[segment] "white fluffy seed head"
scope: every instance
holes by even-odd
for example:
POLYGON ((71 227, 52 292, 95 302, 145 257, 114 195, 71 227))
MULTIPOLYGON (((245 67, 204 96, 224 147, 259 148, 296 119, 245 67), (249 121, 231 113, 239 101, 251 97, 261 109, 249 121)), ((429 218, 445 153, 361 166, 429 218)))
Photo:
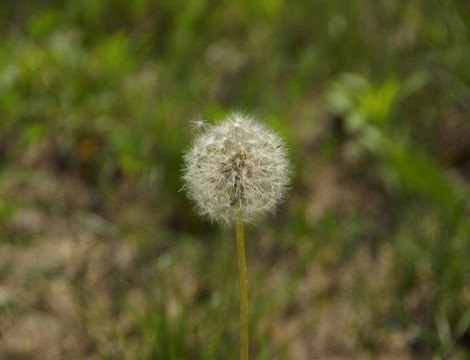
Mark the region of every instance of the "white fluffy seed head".
POLYGON ((232 113, 220 124, 208 127, 195 138, 192 148, 185 154, 185 170, 184 177, 189 198, 194 200, 200 213, 215 221, 227 224, 231 224, 240 208, 245 222, 253 222, 266 212, 273 212, 277 203, 282 199, 289 181, 289 165, 285 147, 283 142, 277 135, 270 131, 266 127, 247 116, 239 113, 232 113))

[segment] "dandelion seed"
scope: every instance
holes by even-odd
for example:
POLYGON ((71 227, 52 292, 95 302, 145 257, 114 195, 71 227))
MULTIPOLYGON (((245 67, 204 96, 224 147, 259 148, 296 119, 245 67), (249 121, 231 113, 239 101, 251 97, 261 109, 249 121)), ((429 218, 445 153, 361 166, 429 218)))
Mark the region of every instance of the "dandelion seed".
POLYGON ((201 117, 197 117, 191 120, 190 121, 191 129, 193 133, 199 133, 204 132, 204 131, 206 127, 206 121, 201 117))

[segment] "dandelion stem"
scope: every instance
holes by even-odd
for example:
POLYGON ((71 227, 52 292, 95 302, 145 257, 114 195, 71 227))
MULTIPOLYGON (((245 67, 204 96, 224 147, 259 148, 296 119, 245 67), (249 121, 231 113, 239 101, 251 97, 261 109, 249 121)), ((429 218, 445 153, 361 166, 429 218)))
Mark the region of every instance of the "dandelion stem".
POLYGON ((238 262, 239 278, 240 313, 240 360, 249 360, 249 347, 248 324, 248 295, 247 291, 248 285, 247 272, 245 254, 244 234, 243 215, 241 207, 237 212, 236 221, 236 229, 237 251, 238 262))

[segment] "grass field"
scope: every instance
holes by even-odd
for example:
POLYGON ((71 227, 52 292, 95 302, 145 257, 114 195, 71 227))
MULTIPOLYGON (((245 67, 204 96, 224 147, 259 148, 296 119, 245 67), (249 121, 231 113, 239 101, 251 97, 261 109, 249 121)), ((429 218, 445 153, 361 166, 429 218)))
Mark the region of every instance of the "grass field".
POLYGON ((236 252, 234 230, 217 226, 198 216, 182 188, 183 155, 192 142, 191 120, 201 116, 214 125, 232 110, 247 111, 285 138, 294 173, 288 196, 274 215, 246 228, 250 307, 251 359, 467 359, 470 354, 470 5, 461 0, 330 0, 174 1, 162 0, 26 1, 3 1, 0 10, 0 359, 152 359, 165 360, 238 359, 238 297, 236 252))

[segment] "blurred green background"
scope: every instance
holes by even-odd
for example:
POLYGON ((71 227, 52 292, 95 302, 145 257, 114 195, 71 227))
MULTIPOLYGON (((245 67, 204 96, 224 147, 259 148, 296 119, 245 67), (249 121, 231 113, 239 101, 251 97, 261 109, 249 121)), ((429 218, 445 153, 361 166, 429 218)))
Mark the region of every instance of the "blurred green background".
POLYGON ((290 194, 275 216, 247 229, 247 251, 250 282, 252 359, 465 359, 470 354, 470 223, 469 219, 470 135, 470 3, 462 0, 318 0, 312 1, 256 0, 227 1, 107 0, 41 1, 3 0, 0 13, 0 359, 236 359, 238 355, 238 295, 234 237, 230 229, 220 229, 197 216, 181 188, 182 155, 191 143, 190 119, 201 116, 215 123, 232 110, 245 110, 259 118, 287 140, 294 171, 290 194))

